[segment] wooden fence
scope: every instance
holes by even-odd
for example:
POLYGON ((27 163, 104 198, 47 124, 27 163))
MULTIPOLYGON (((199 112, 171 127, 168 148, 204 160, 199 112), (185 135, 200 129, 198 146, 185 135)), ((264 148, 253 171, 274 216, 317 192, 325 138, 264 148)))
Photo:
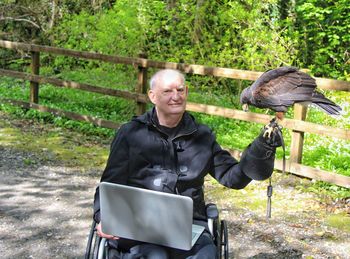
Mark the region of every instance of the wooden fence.
MULTIPOLYGON (((15 42, 3 41, 0 40, 0 47, 5 48, 29 52, 31 56, 31 73, 27 73, 4 69, 0 69, 0 75, 26 80, 30 80, 30 98, 29 102, 0 98, 1 102, 23 107, 51 113, 58 116, 62 116, 76 120, 89 122, 99 126, 110 128, 118 128, 120 125, 114 122, 89 116, 47 107, 39 104, 39 84, 47 83, 59 87, 63 87, 75 89, 133 100, 137 103, 137 114, 143 113, 146 108, 146 104, 149 100, 146 94, 147 72, 147 68, 156 68, 161 69, 168 68, 177 69, 185 73, 207 76, 211 76, 245 80, 255 80, 263 73, 260 72, 186 64, 182 63, 164 62, 150 60, 143 57, 135 58, 115 56, 89 52, 78 51, 60 48, 15 42), (39 75, 40 67, 40 52, 67 56, 91 60, 95 60, 119 64, 131 65, 138 68, 138 82, 135 88, 135 92, 124 91, 64 80, 39 75)), ((286 172, 309 178, 328 182, 345 187, 350 187, 350 177, 345 176, 306 166, 301 164, 304 134, 306 132, 348 140, 350 139, 350 131, 346 129, 342 129, 304 121, 306 114, 306 108, 299 105, 294 105, 294 119, 285 119, 281 124, 283 127, 292 130, 292 139, 290 153, 290 158, 286 164, 286 172)), ((239 120, 267 124, 273 117, 268 115, 248 112, 216 106, 189 102, 186 108, 188 111, 204 113, 239 120)), ((318 88, 330 90, 346 91, 350 92, 350 82, 321 78, 316 78, 318 88)), ((282 160, 276 160, 275 165, 275 169, 282 170, 282 160)), ((240 153, 238 150, 231 150, 231 153, 238 158, 240 153)))

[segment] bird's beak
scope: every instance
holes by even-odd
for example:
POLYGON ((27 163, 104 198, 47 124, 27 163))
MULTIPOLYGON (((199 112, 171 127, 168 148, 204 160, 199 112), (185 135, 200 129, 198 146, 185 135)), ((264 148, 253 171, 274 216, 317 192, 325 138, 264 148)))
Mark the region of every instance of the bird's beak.
POLYGON ((243 111, 248 112, 249 111, 249 107, 247 103, 244 103, 242 106, 243 111))

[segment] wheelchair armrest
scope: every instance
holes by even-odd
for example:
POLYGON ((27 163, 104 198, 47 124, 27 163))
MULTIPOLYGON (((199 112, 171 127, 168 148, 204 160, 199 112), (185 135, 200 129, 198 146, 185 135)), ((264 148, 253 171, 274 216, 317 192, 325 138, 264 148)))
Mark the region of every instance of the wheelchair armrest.
POLYGON ((211 203, 212 204, 207 204, 206 209, 206 214, 209 220, 210 219, 218 219, 219 215, 219 213, 216 205, 211 203))

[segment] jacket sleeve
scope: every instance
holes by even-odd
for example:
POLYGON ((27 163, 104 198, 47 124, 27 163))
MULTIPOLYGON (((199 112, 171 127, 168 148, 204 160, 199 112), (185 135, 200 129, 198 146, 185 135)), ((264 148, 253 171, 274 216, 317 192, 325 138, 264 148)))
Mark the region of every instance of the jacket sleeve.
POLYGON ((213 154, 212 169, 210 170, 210 174, 223 185, 230 188, 237 189, 242 189, 251 182, 251 178, 244 174, 242 170, 241 171, 241 166, 239 162, 234 158, 231 155, 228 151, 222 149, 220 145, 215 141, 213 148, 213 154))
POLYGON ((235 189, 242 189, 252 181, 250 180, 264 180, 271 176, 274 167, 275 147, 272 147, 265 142, 261 135, 249 145, 243 153, 240 162, 233 158, 228 151, 222 149, 218 143, 214 139, 213 152, 213 167, 211 171, 212 176, 225 186, 235 189))
MULTIPOLYGON (((126 184, 128 175, 129 159, 129 147, 126 136, 127 128, 123 125, 117 132, 112 142, 109 157, 105 168, 101 178, 101 182, 109 182, 121 184, 126 184)), ((97 187, 95 192, 94 201, 94 219, 96 222, 100 222, 100 208, 99 191, 99 187, 97 187)))

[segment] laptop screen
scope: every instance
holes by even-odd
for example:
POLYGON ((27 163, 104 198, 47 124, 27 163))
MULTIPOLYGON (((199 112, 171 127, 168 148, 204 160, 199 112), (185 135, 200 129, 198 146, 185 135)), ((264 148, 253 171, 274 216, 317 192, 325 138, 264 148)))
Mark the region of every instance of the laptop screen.
POLYGON ((193 202, 191 198, 183 196, 155 191, 123 185, 101 182, 99 186, 100 192, 101 219, 102 229, 104 233, 135 240, 157 244, 185 250, 191 249, 192 245, 193 202))

